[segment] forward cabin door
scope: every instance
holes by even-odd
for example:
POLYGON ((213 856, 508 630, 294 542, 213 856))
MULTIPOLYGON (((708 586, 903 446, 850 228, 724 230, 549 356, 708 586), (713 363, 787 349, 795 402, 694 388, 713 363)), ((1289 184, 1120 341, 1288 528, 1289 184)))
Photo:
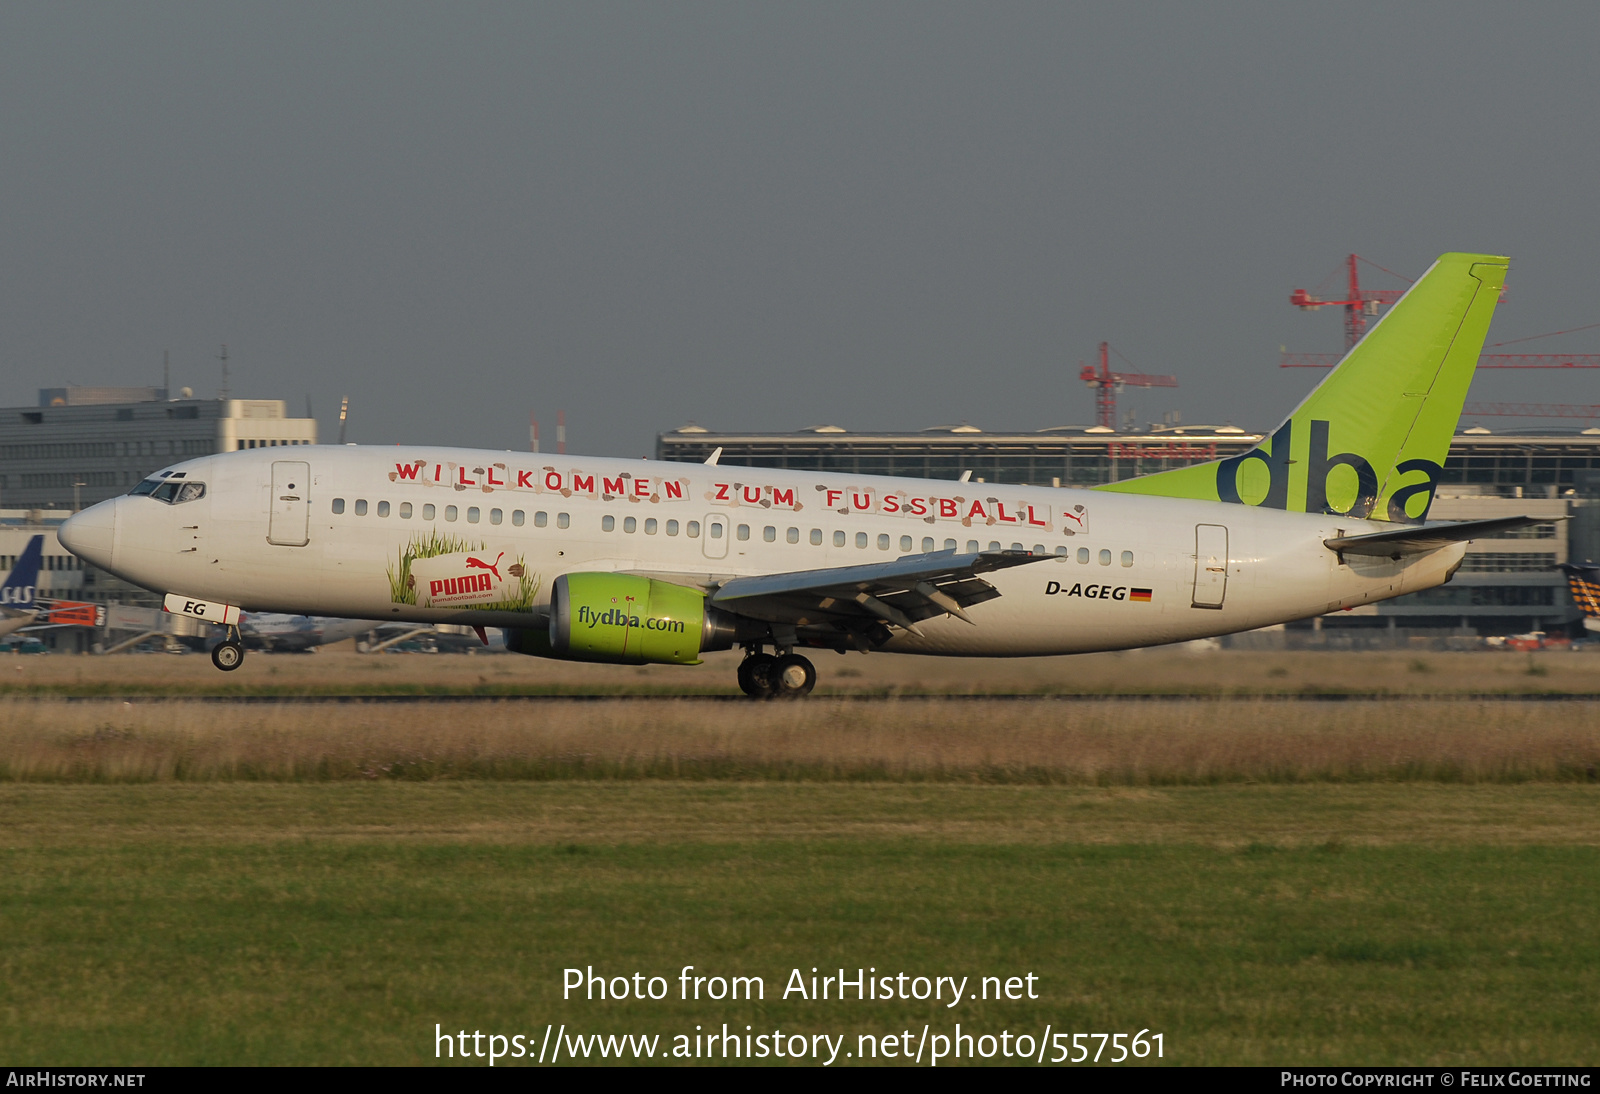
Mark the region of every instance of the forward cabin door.
POLYGON ((718 559, 725 558, 728 553, 728 541, 732 534, 729 520, 725 514, 711 513, 706 516, 702 533, 703 552, 707 558, 718 559))
POLYGON ((268 537, 268 542, 275 545, 304 546, 309 542, 309 464, 301 461, 277 461, 272 464, 272 485, 268 537))
POLYGON ((1218 609, 1223 608, 1228 572, 1228 530, 1224 525, 1198 524, 1196 530, 1195 573, 1192 606, 1197 608, 1218 609))

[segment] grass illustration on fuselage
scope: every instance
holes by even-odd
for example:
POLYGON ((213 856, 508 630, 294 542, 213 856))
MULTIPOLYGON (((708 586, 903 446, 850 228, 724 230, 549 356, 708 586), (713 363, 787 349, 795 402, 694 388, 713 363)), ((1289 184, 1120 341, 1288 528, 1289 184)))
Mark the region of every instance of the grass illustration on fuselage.
MULTIPOLYGON (((417 605, 417 593, 411 570, 413 563, 419 560, 460 553, 487 551, 484 541, 430 532, 416 535, 399 551, 397 561, 388 568, 387 573, 391 600, 398 604, 417 605)), ((506 575, 516 582, 515 594, 490 603, 458 605, 466 609, 530 611, 541 587, 540 576, 526 567, 524 558, 519 553, 510 564, 506 575)))

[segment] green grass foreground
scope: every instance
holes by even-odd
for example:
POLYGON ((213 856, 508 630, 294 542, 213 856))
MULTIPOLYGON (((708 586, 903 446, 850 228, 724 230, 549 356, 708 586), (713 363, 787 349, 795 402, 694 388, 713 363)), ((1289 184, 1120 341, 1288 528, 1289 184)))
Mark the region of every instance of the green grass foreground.
POLYGON ((1595 1063, 1600 1001, 1600 790, 1588 785, 1296 785, 1153 789, 881 784, 466 783, 1 785, 0 802, 0 1057, 14 1064, 431 1063, 434 1025, 539 1036, 548 1022, 581 1032, 692 1033, 695 1025, 850 1035, 938 1029, 1164 1032, 1169 1064, 1595 1063), (789 970, 840 967, 934 975, 1039 975, 1038 1001, 965 1003, 952 1010, 927 1003, 813 1003, 779 998, 789 970), (680 967, 766 978, 765 1003, 561 1001, 561 969, 592 964, 609 975, 675 975, 680 967))

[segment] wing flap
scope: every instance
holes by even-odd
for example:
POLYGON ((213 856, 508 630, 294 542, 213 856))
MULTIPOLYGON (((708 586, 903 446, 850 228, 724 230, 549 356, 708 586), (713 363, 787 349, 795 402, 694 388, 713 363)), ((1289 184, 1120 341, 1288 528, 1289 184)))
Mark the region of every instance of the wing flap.
POLYGON ((907 556, 888 562, 730 579, 710 595, 711 604, 729 611, 773 622, 805 626, 852 620, 880 621, 914 631, 919 621, 947 614, 966 619, 965 609, 1001 595, 981 574, 1055 557, 1023 551, 992 551, 964 555, 948 550, 907 556))

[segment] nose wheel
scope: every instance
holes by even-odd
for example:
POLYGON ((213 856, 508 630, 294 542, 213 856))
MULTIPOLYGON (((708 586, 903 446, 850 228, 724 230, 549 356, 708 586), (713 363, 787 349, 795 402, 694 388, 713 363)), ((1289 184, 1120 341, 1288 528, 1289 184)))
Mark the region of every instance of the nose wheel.
POLYGON ((232 671, 238 668, 244 659, 245 652, 236 630, 230 629, 228 637, 212 649, 211 658, 215 667, 223 671, 232 671))

